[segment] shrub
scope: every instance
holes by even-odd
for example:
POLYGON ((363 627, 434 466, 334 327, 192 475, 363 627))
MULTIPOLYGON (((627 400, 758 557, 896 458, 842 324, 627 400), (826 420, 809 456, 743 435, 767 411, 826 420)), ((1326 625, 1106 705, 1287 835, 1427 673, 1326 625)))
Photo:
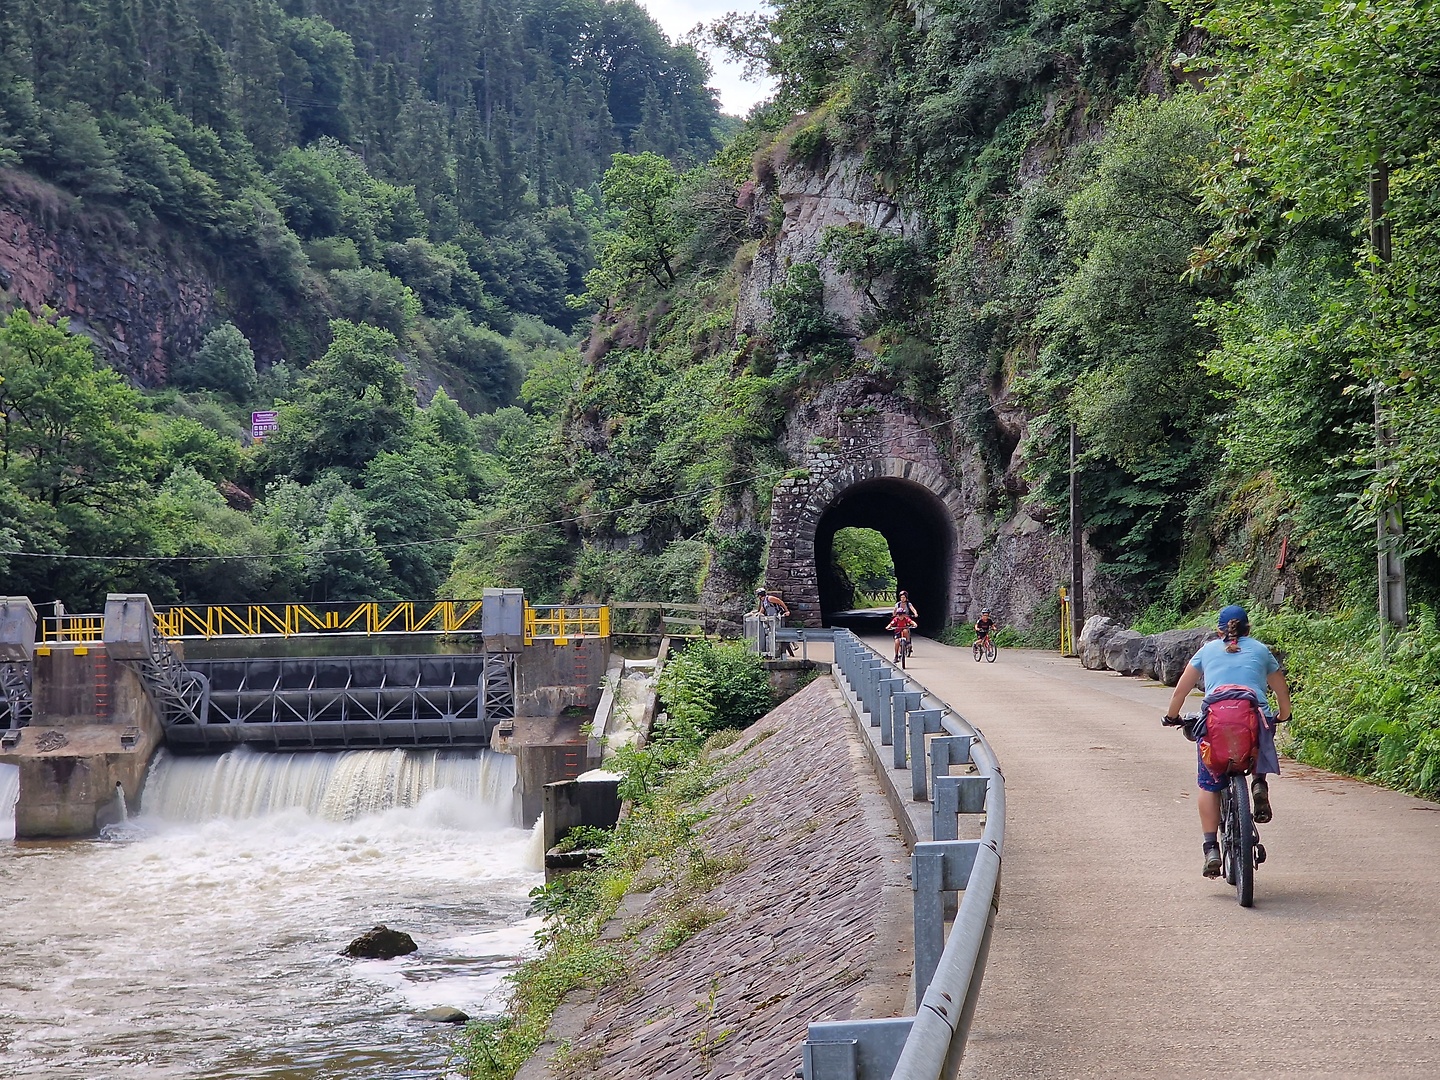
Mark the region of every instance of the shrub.
POLYGON ((208 389, 225 393, 238 402, 245 402, 254 398, 258 385, 254 355, 249 342, 237 327, 228 322, 207 333, 199 350, 190 358, 177 364, 171 374, 171 383, 186 389, 208 389))
POLYGON ((669 726, 660 734, 671 737, 696 732, 703 736, 727 728, 744 729, 771 709, 773 699, 763 661, 742 642, 715 642, 703 640, 694 642, 669 662, 661 674, 657 688, 659 696, 668 713, 669 726))

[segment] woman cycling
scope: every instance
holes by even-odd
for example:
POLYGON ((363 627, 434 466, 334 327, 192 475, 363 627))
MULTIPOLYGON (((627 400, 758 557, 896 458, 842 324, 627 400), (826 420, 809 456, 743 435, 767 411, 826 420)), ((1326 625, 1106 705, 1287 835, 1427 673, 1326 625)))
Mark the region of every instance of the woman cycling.
MULTIPOLYGON (((1221 686, 1238 685, 1251 689, 1260 704, 1263 718, 1258 727, 1258 751, 1252 784, 1253 818, 1258 825, 1271 821, 1273 814, 1269 798, 1267 775, 1280 773, 1274 733, 1274 724, 1290 720, 1291 702, 1286 679, 1270 649, 1251 636, 1247 612, 1237 605, 1228 605, 1219 613, 1218 624, 1222 637, 1205 643, 1197 652, 1181 676, 1172 695, 1166 719, 1178 723, 1178 713, 1189 693, 1201 684, 1209 691, 1221 686), (1267 690, 1274 692, 1276 711, 1268 708, 1267 690)), ((1228 780, 1213 776, 1199 755, 1197 742, 1199 796, 1197 802, 1203 831, 1204 877, 1218 877, 1223 867, 1217 838, 1220 818, 1220 793, 1228 780)))

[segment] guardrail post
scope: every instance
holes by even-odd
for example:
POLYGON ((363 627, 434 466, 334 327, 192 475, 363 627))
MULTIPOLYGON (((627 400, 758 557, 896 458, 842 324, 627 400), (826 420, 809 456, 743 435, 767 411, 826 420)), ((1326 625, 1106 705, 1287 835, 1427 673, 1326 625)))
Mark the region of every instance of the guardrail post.
POLYGON ((912 782, 912 797, 919 802, 927 798, 928 780, 926 765, 927 758, 925 742, 925 734, 941 731, 941 711, 937 709, 927 709, 910 713, 907 718, 912 782))
POLYGON ((807 1080, 890 1080, 913 1022, 911 1017, 813 1022, 808 1025, 806 1042, 802 1046, 802 1076, 807 1080))
POLYGON ((892 696, 890 712, 882 712, 881 721, 881 746, 890 745, 897 741, 895 733, 899 732, 898 741, 903 745, 906 713, 910 710, 918 710, 921 700, 921 693, 913 691, 903 691, 892 696))
MULTIPOLYGON (((898 678, 882 678, 879 684, 879 694, 878 709, 870 715, 870 727, 886 727, 890 719, 895 696, 903 692, 906 685, 906 680, 898 678)), ((882 733, 882 746, 884 741, 882 733)))
POLYGON ((864 689, 862 698, 866 709, 872 717, 878 714, 878 689, 881 676, 884 667, 883 662, 877 659, 871 659, 866 662, 865 668, 864 689))
POLYGON ((912 855, 912 888, 914 892, 914 934, 916 1001, 920 1004, 939 964, 945 945, 945 924, 946 894, 966 889, 981 841, 948 840, 917 843, 912 855))
POLYGON ((962 814, 979 814, 984 812, 989 783, 988 777, 980 775, 946 776, 935 777, 932 806, 932 838, 937 841, 958 839, 958 816, 962 814))

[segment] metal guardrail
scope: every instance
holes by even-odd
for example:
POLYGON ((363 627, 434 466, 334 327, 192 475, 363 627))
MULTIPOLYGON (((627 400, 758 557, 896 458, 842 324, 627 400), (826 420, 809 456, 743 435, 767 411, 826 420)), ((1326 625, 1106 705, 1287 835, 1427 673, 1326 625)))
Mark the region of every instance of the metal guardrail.
POLYGON ((531 606, 527 604, 524 613, 524 643, 528 645, 534 640, 552 639, 558 644, 564 644, 572 637, 609 637, 609 607, 602 605, 559 605, 531 606))
POLYGON ((41 642, 46 643, 98 643, 103 640, 104 618, 103 614, 44 616, 41 625, 41 642))
POLYGON ((1004 779, 994 753, 978 729, 845 629, 834 633, 835 666, 858 722, 879 729, 879 747, 893 747, 893 768, 910 772, 910 800, 931 802, 931 838, 913 844, 911 880, 914 893, 914 940, 917 1011, 912 1018, 810 1023, 799 1074, 807 1080, 936 1080, 957 1077, 981 987, 997 908, 1005 823, 1004 779), (961 816, 984 815, 980 839, 959 839, 961 816), (945 933, 947 911, 960 896, 949 935, 945 933), (972 765, 969 772, 951 774, 956 765, 972 765))
POLYGON ((668 637, 675 640, 693 639, 716 636, 720 631, 723 620, 722 613, 707 605, 660 602, 633 602, 611 601, 608 605, 612 613, 611 635, 617 637, 668 637))
POLYGON ((385 603, 365 602, 322 604, 178 605, 156 608, 156 626, 164 638, 204 640, 233 637, 296 637, 341 634, 363 635, 480 632, 480 600, 444 600, 427 604, 405 601, 385 603))

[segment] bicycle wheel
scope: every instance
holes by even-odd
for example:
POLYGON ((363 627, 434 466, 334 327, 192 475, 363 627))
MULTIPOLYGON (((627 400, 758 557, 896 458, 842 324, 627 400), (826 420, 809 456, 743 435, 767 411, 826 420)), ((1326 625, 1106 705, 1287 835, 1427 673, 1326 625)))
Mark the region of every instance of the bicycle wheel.
POLYGON ((983 646, 981 642, 977 640, 972 647, 972 653, 974 661, 978 663, 982 660, 983 646))
POLYGON ((896 662, 903 670, 906 666, 906 658, 909 650, 904 639, 900 637, 897 641, 895 652, 896 656, 896 662))
POLYGON ((1256 836, 1253 823, 1247 778, 1242 774, 1231 774, 1224 801, 1230 810, 1225 819, 1226 837, 1225 850, 1228 854, 1231 866, 1226 876, 1228 881, 1235 886, 1237 899, 1241 907, 1253 906, 1256 836))
POLYGON ((996 660, 998 652, 997 648, 993 640, 987 639, 985 646, 985 658, 987 662, 992 663, 996 660))

